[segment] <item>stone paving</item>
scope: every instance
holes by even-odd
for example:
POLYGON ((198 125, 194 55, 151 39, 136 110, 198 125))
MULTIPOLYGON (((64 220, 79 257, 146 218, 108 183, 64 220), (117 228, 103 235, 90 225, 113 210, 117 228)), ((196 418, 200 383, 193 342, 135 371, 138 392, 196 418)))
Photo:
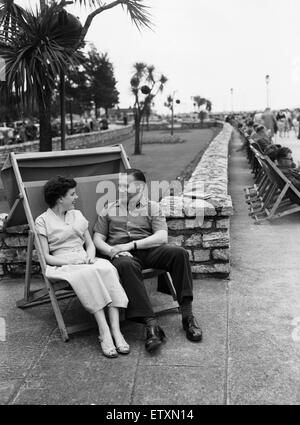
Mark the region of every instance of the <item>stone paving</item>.
POLYGON ((290 148, 292 150, 293 154, 293 159, 297 162, 299 163, 298 166, 300 166, 300 140, 296 138, 294 131, 290 131, 289 137, 279 138, 281 137, 277 136, 276 141, 277 144, 281 144, 282 146, 286 146, 290 148))
MULTIPOLYGON (((0 404, 123 404, 127 405, 152 404, 300 404, 300 297, 299 274, 300 237, 299 214, 279 220, 273 224, 256 225, 248 215, 243 192, 245 186, 252 184, 252 179, 244 152, 235 152, 241 143, 237 135, 232 141, 230 158, 229 191, 232 197, 235 214, 232 218, 231 235, 232 268, 230 280, 203 279, 194 281, 195 293, 194 310, 203 327, 204 337, 202 344, 194 344, 187 341, 180 326, 180 318, 175 311, 160 317, 159 321, 169 338, 160 353, 150 357, 145 351, 143 344, 143 331, 140 325, 123 322, 123 332, 131 345, 132 354, 109 361, 101 355, 97 340, 97 332, 93 330, 73 336, 68 343, 62 343, 50 306, 46 305, 26 310, 20 310, 15 307, 15 301, 22 297, 22 281, 14 279, 4 279, 0 281, 0 393, 0 404)), ((62 302, 66 320, 76 322, 86 315, 76 300, 66 301, 62 302)))

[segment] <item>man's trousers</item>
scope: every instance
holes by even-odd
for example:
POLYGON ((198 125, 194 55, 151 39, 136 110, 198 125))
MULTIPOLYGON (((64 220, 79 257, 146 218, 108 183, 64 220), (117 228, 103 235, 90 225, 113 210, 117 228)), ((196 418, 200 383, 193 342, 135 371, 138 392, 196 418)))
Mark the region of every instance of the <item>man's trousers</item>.
POLYGON ((150 268, 165 270, 169 272, 172 278, 179 304, 181 304, 184 298, 193 299, 193 285, 192 276, 188 253, 184 248, 166 244, 158 247, 144 250, 138 250, 130 251, 133 257, 125 256, 120 256, 112 260, 113 265, 117 268, 122 285, 127 295, 129 302, 126 312, 126 318, 140 321, 144 318, 154 316, 153 310, 143 281, 142 270, 150 268))

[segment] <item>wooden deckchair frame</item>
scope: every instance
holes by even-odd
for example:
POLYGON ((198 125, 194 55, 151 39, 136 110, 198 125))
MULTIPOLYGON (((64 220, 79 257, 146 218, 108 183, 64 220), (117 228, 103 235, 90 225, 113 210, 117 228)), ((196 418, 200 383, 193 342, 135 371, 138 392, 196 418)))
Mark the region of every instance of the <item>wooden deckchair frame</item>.
MULTIPOLYGON (((87 323, 70 326, 66 325, 58 303, 58 300, 77 296, 67 281, 62 281, 51 282, 46 275, 46 264, 40 240, 36 230, 35 225, 26 191, 26 183, 23 183, 17 160, 20 159, 30 159, 34 155, 42 158, 60 155, 61 156, 66 156, 70 155, 70 151, 64 151, 60 152, 52 152, 32 154, 33 153, 19 154, 10 153, 10 159, 16 181, 18 188, 19 194, 13 205, 5 223, 9 223, 10 219, 14 214, 19 204, 22 203, 29 227, 24 288, 24 297, 16 303, 18 308, 28 308, 33 306, 51 302, 55 316, 63 341, 68 341, 70 334, 88 329, 95 326, 95 323, 87 323), (32 253, 35 246, 43 277, 46 287, 38 290, 31 290, 32 253)), ((156 277, 164 274, 167 285, 173 300, 177 301, 176 292, 170 274, 164 270, 148 269, 143 271, 143 275, 145 279, 156 277)), ((108 148, 92 148, 103 153, 111 152, 111 148, 117 148, 120 153, 121 159, 125 168, 131 168, 125 151, 122 145, 115 145, 108 148)), ((155 314, 177 308, 178 311, 178 303, 170 305, 158 306, 154 310, 155 314)), ((80 150, 76 150, 76 154, 80 154, 80 150)))
POLYGON ((268 220, 278 219, 278 218, 292 214, 300 211, 300 193, 290 180, 283 173, 269 157, 260 153, 252 147, 251 148, 259 163, 265 175, 265 179, 259 188, 257 197, 250 198, 251 210, 250 215, 253 216, 258 224, 268 220), (289 191, 291 191, 293 195, 299 199, 299 204, 295 203, 289 196, 289 191), (259 202, 261 206, 253 206, 254 202, 259 202), (280 179, 282 184, 278 185, 278 179, 280 179))

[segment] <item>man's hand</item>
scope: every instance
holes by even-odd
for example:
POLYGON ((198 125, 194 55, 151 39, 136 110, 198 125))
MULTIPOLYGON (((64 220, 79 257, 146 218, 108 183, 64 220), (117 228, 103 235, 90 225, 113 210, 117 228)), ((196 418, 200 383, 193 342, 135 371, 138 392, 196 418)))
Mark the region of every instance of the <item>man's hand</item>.
POLYGON ((130 249, 132 249, 132 243, 128 243, 126 244, 121 244, 113 246, 110 252, 110 255, 111 259, 112 259, 119 256, 117 255, 124 255, 125 252, 127 256, 129 253, 131 257, 131 255, 129 252, 130 249))
POLYGON ((123 252, 120 252, 117 256, 117 257, 122 256, 124 256, 133 257, 131 253, 129 252, 125 252, 127 251, 123 252))

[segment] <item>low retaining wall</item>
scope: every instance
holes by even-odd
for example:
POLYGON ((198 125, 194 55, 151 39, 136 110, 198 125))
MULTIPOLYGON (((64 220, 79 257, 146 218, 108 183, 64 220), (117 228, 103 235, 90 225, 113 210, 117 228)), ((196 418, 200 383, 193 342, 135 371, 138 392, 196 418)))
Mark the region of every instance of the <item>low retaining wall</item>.
POLYGON ((209 275, 229 276, 230 270, 230 217, 233 213, 232 201, 228 191, 228 147, 232 134, 232 128, 229 124, 225 124, 222 130, 209 146, 182 192, 179 196, 164 197, 161 201, 161 206, 167 218, 170 242, 187 249, 191 263, 194 277, 209 275), (203 194, 211 196, 205 200, 190 197, 191 192, 196 196, 204 198, 203 194))
MULTIPOLYGON (((189 254, 194 277, 209 275, 229 276, 230 270, 230 217, 233 213, 232 202, 227 190, 228 186, 228 146, 232 132, 232 128, 229 124, 225 124, 223 129, 211 143, 193 173, 190 179, 179 196, 164 197, 161 201, 161 206, 167 217, 169 232, 169 242, 186 248, 189 254), (211 197, 205 200, 194 200, 186 195, 192 190, 198 197, 203 191, 211 197)), ((7 274, 23 274, 26 259, 28 226, 22 226, 6 229, 6 232, 1 232, 5 215, 0 213, 0 275, 7 274)), ((34 261, 32 274, 40 272, 36 252, 34 251, 33 257, 34 261)))
MULTIPOLYGON (((118 143, 127 138, 133 131, 133 125, 129 125, 116 129, 79 134, 68 136, 66 138, 66 150, 89 148, 105 146, 114 143, 118 143)), ((29 142, 21 143, 10 145, 0 146, 0 165, 2 166, 8 154, 12 151, 16 153, 27 152, 34 152, 39 151, 39 141, 33 141, 29 142)), ((52 139, 53 151, 57 151, 61 150, 61 137, 56 137, 52 139)))
MULTIPOLYGON (((219 121, 215 121, 207 120, 202 123, 200 122, 192 122, 174 123, 174 132, 183 130, 188 129, 207 129, 215 127, 223 127, 223 123, 219 121)), ((169 123, 157 123, 151 122, 153 123, 149 123, 149 131, 153 131, 155 130, 159 131, 166 130, 170 130, 171 127, 169 123)), ((148 126, 144 122, 143 127, 144 131, 147 131, 148 126)))

